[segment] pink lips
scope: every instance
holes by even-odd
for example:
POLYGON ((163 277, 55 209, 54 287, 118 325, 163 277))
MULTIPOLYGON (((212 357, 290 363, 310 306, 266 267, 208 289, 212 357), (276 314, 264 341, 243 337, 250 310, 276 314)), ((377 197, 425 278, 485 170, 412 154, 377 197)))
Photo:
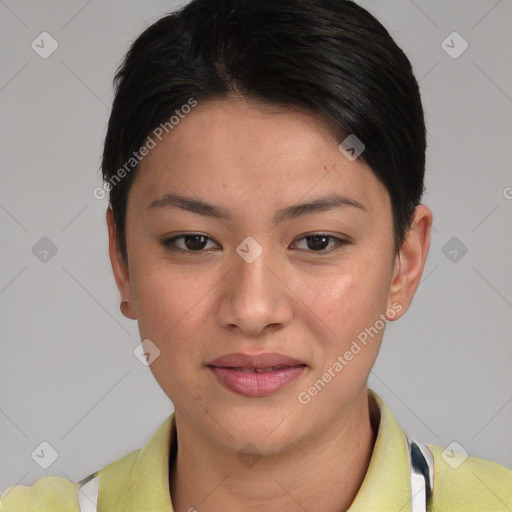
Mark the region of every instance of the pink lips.
POLYGON ((278 353, 268 353, 252 356, 242 353, 232 353, 210 361, 207 365, 225 387, 236 393, 249 397, 258 397, 267 396, 274 393, 301 375, 308 365, 296 359, 288 357, 278 353))

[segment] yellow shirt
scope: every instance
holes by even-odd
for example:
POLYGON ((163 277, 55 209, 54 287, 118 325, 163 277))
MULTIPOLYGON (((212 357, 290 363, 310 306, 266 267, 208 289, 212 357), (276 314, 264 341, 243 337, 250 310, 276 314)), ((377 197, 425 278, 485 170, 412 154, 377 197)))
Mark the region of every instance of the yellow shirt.
MULTIPOLYGON (((512 471, 505 466, 482 459, 471 457, 464 458, 451 452, 444 452, 442 447, 417 443, 426 457, 422 458, 415 449, 414 462, 418 454, 426 469, 431 464, 430 476, 433 480, 433 492, 427 509, 424 496, 428 495, 428 485, 412 469, 408 438, 396 422, 382 399, 373 390, 368 390, 372 415, 377 419, 378 433, 367 473, 357 495, 348 512, 409 512, 419 510, 434 512, 512 512, 512 471), (423 486, 417 487, 419 481, 423 481, 423 486)), ((32 486, 14 486, 7 489, 0 498, 0 512, 173 512, 169 488, 169 458, 177 439, 173 412, 161 425, 145 446, 126 455, 76 483, 61 477, 52 476, 41 478, 32 486)))

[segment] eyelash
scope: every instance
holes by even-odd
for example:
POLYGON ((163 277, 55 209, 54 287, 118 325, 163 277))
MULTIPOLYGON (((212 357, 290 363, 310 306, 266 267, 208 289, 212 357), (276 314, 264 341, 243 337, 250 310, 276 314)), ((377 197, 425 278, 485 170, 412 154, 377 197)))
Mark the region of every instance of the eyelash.
MULTIPOLYGON (((195 251, 176 248, 175 241, 190 236, 200 236, 212 241, 212 239, 206 235, 198 232, 199 233, 189 233, 178 235, 168 238, 162 239, 161 242, 165 248, 173 252, 183 254, 203 254, 207 252, 203 249, 195 251)), ((299 242, 305 239, 317 236, 322 236, 335 241, 336 245, 328 250, 323 249, 318 251, 306 250, 308 252, 315 254, 328 254, 343 247, 351 243, 347 240, 342 239, 322 232, 305 235, 298 240, 299 242)))

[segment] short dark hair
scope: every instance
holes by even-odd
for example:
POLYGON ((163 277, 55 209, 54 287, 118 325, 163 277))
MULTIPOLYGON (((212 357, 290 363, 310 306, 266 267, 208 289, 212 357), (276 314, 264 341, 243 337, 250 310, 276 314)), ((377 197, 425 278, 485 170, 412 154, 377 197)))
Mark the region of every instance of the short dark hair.
POLYGON ((115 75, 114 81, 115 95, 104 146, 102 165, 103 181, 111 185, 108 190, 117 230, 117 241, 124 259, 128 263, 125 233, 127 196, 137 169, 137 160, 132 157, 141 147, 152 131, 193 98, 197 101, 235 96, 278 107, 302 109, 323 116, 340 139, 352 133, 365 144, 365 149, 361 157, 389 192, 392 206, 395 253, 400 249, 424 191, 426 132, 420 92, 409 60, 380 22, 364 8, 349 0, 193 0, 179 10, 160 19, 145 30, 132 44, 115 75), (121 180, 113 181, 114 175, 123 167, 133 172, 124 172, 121 180))

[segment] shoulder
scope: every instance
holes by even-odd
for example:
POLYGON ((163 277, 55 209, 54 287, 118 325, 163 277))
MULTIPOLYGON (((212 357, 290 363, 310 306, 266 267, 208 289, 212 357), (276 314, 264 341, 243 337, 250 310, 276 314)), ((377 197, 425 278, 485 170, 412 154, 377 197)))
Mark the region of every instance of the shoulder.
POLYGON ((62 477, 49 476, 40 479, 31 486, 19 485, 9 487, 0 497, 0 512, 41 512, 50 510, 53 512, 79 512, 77 497, 79 484, 70 481, 62 477))
POLYGON ((131 471, 140 450, 135 450, 86 477, 80 481, 74 482, 62 477, 50 476, 41 478, 31 486, 19 485, 9 487, 0 495, 0 512, 80 512, 79 499, 80 488, 94 477, 98 476, 100 480, 100 486, 102 505, 103 510, 113 510, 118 497, 123 490, 130 477, 131 471))
POLYGON ((499 511, 512 510, 512 470, 498 463, 449 451, 439 446, 427 444, 434 457, 435 472, 434 479, 433 510, 470 511, 474 510, 499 511))

